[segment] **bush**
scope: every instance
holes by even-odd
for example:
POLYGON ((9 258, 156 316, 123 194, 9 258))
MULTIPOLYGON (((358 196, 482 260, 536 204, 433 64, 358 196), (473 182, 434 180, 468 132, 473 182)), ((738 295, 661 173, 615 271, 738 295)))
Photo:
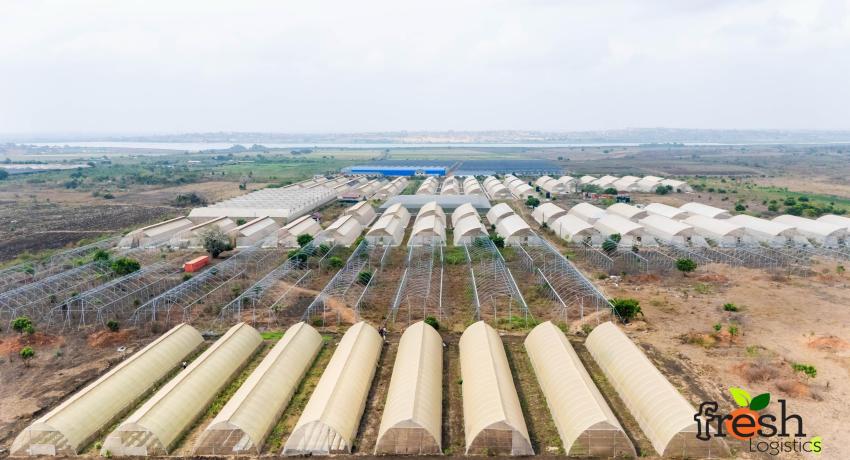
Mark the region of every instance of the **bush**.
POLYGON ((735 312, 739 311, 738 307, 733 303, 725 303, 723 306, 723 310, 729 312, 735 312))
POLYGON ((498 235, 496 235, 491 237, 491 239, 494 245, 498 248, 504 248, 505 246, 505 241, 503 237, 498 235))
POLYGON ((697 268, 697 264, 691 259, 687 258, 681 258, 676 261, 676 268, 683 273, 687 273, 692 272, 697 268))
POLYGON ((613 195, 617 195, 617 189, 613 187, 608 187, 610 188, 605 188, 603 191, 604 194, 613 195))
POLYGON ((532 207, 532 208, 536 207, 540 205, 540 201, 537 197, 529 196, 525 202, 526 206, 532 207))
POLYGON ((370 282, 374 274, 370 271, 362 271, 358 273, 357 280, 358 283, 365 286, 366 285, 370 282))
POLYGON ((344 266, 344 262, 340 257, 336 256, 333 256, 328 259, 328 266, 332 268, 340 268, 344 266))
POLYGON ((308 254, 303 251, 299 249, 293 249, 288 252, 288 258, 291 259, 295 259, 301 262, 306 262, 309 257, 308 254))
POLYGON ((631 298, 615 298, 610 300, 615 312, 623 321, 624 323, 628 322, 639 314, 643 316, 638 300, 631 298))
POLYGON ((237 218, 236 221, 236 225, 239 226, 243 225, 248 222, 243 218, 237 218))
POLYGON ((460 265, 466 263, 466 255, 464 251, 461 247, 454 247, 444 252, 444 260, 447 265, 460 265))
POLYGON ((313 236, 305 233, 306 234, 299 235, 297 238, 297 242, 299 246, 303 248, 304 247, 312 241, 313 241, 313 236))
POLYGON ((655 189, 655 193, 659 195, 665 195, 669 193, 673 190, 673 187, 669 185, 660 185, 655 189))
POLYGON ((432 327, 436 330, 440 330, 440 326, 438 321, 435 317, 431 316, 427 316, 424 321, 424 322, 432 327))
POLYGON ((96 261, 106 262, 110 260, 110 253, 107 251, 102 249, 98 249, 93 255, 93 260, 96 261))
POLYGON ((713 327, 715 331, 716 332, 720 332, 721 328, 722 330, 722 325, 719 323, 716 324, 715 323, 713 327))
POLYGON ((212 258, 216 258, 223 252, 231 250, 232 248, 229 237, 218 226, 214 226, 200 234, 204 249, 209 253, 212 258))
POLYGON ((13 320, 12 325, 13 330, 19 333, 23 333, 33 328, 33 324, 31 319, 25 316, 17 318, 13 320))
POLYGON ((612 253, 616 251, 618 246, 617 242, 611 239, 607 239, 602 243, 602 248, 605 252, 612 253))
POLYGON ((817 375, 817 371, 814 366, 800 363, 792 363, 792 369, 796 372, 801 372, 811 378, 815 378, 817 375))
POLYGON ((141 267, 140 263, 134 259, 124 257, 122 258, 116 259, 112 262, 111 266, 111 270, 116 274, 120 276, 126 275, 134 272, 140 269, 141 267))
POLYGON ((118 322, 115 320, 111 320, 107 321, 106 326, 111 332, 116 332, 118 331, 120 326, 118 322))
POLYGON ((330 251, 330 247, 326 244, 322 243, 324 244, 320 244, 318 248, 318 252, 320 255, 324 255, 328 253, 330 251))
POLYGON ((622 239, 621 235, 618 233, 616 233, 609 236, 609 239, 617 243, 620 243, 622 239))
POLYGON ((35 352, 32 347, 26 346, 21 349, 19 353, 20 356, 24 362, 26 366, 28 366, 28 362, 35 357, 35 352))

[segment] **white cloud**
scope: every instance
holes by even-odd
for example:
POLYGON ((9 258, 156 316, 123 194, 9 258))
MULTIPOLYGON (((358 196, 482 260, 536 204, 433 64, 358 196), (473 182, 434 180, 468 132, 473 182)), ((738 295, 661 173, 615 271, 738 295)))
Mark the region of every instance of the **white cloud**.
POLYGON ((123 2, 101 1, 7 1, 0 4, 0 132, 170 132, 218 130, 267 131, 337 131, 517 128, 567 130, 645 126, 725 128, 850 128, 850 93, 845 82, 850 71, 850 22, 848 0, 799 2, 795 0, 599 2, 588 1, 443 0, 424 2, 374 1, 123 2))

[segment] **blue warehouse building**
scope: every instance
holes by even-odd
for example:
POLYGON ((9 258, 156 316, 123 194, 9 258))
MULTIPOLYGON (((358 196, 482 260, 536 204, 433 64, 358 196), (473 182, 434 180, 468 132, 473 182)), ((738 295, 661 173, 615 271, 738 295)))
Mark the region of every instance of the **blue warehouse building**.
POLYGON ((384 166, 374 165, 370 166, 354 166, 350 167, 350 174, 359 174, 374 175, 378 174, 386 176, 445 176, 448 168, 440 166, 384 166))

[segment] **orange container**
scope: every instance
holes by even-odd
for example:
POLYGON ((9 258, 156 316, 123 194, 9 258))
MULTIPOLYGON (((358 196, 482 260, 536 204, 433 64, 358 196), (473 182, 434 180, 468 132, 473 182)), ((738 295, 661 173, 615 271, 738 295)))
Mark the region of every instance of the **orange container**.
POLYGON ((196 258, 187 262, 183 266, 184 272, 195 272, 199 270, 208 264, 210 260, 210 256, 203 256, 196 258))

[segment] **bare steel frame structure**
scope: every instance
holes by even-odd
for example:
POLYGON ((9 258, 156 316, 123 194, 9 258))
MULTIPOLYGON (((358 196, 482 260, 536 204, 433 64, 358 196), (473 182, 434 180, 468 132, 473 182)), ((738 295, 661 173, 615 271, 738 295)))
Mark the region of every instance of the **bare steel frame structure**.
POLYGON ((473 295, 475 306, 475 320, 486 320, 498 327, 500 315, 509 319, 514 316, 522 316, 527 324, 532 315, 505 260, 493 242, 488 238, 477 238, 470 244, 465 244, 464 248, 473 285, 473 295))
POLYGON ((387 317, 387 322, 392 325, 398 320, 400 312, 408 325, 432 315, 440 321, 445 317, 442 304, 442 295, 444 268, 443 245, 437 238, 417 246, 409 246, 404 271, 387 317))
POLYGON ((571 320, 584 320, 586 315, 594 314, 597 322, 604 321, 617 316, 612 305, 604 294, 565 257, 544 238, 535 235, 528 244, 521 247, 519 252, 525 269, 535 274, 539 283, 544 286, 558 309, 557 313, 563 322, 571 320), (599 312, 610 314, 605 319, 599 312))
POLYGON ((297 317, 287 313, 287 306, 290 296, 306 283, 312 279, 314 269, 321 266, 337 247, 333 246, 322 252, 321 246, 316 246, 311 242, 255 283, 223 308, 219 316, 220 321, 226 328, 239 321, 251 322, 252 326, 257 327, 259 321, 278 326, 284 326, 285 321, 288 317, 295 322, 300 318, 300 311, 297 317), (318 261, 313 261, 312 257, 319 257, 318 261))
POLYGON ((60 252, 41 262, 25 262, 0 270, 0 293, 8 291, 30 283, 38 281, 72 268, 75 260, 89 255, 100 249, 108 250, 114 247, 119 242, 119 237, 112 237, 86 245, 60 252))
POLYGON ((176 321, 191 323, 195 316, 194 307, 207 301, 214 302, 223 300, 227 295, 224 288, 249 279, 253 276, 266 273, 277 264, 283 253, 277 249, 262 249, 259 245, 243 248, 236 254, 224 261, 201 272, 192 278, 157 296, 137 308, 132 315, 132 322, 136 325, 163 320, 167 327, 176 321), (178 310, 179 317, 175 317, 174 310, 178 310))
POLYGON ((114 320, 121 322, 128 320, 138 306, 169 289, 173 288, 181 282, 181 269, 178 263, 161 261, 144 267, 134 272, 115 279, 65 300, 62 304, 52 308, 47 319, 47 327, 74 328, 80 329, 93 324, 106 325, 107 321, 114 320))
POLYGON ((359 307, 364 295, 372 284, 373 280, 378 276, 386 253, 390 250, 390 246, 374 246, 364 239, 356 248, 349 257, 346 263, 326 285, 305 310, 302 316, 302 320, 310 322, 315 325, 326 326, 329 311, 335 313, 337 324, 344 322, 356 323, 360 317, 359 307), (360 277, 362 272, 369 272, 370 276, 366 283, 362 283, 360 277), (343 313, 350 308, 352 318, 343 318, 343 313), (316 315, 320 315, 320 322, 315 319, 316 315))

